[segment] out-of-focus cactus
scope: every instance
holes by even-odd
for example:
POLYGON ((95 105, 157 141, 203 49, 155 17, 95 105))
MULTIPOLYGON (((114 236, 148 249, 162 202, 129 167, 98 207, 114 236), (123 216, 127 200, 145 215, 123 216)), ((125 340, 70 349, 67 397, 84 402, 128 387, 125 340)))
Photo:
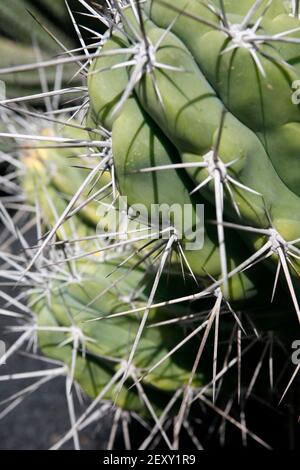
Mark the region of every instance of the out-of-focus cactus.
MULTIPOLYGON (((63 0, 48 1, 30 0, 2 0, 0 8, 1 21, 0 28, 0 68, 9 68, 15 65, 27 64, 52 59, 59 54, 66 55, 68 51, 72 51, 81 46, 76 30, 73 25, 74 19, 70 17, 71 8, 78 12, 82 11, 82 5, 78 4, 77 0, 72 0, 67 3, 63 0)), ((73 63, 67 63, 61 67, 44 69, 42 78, 40 70, 31 70, 16 74, 5 74, 0 78, 6 83, 6 98, 15 98, 37 94, 48 91, 46 90, 41 90, 41 84, 46 78, 48 90, 52 91, 61 84, 66 88, 70 86, 70 82, 77 70, 73 63)), ((93 26, 87 17, 82 17, 82 22, 86 28, 93 26)), ((32 104, 37 105, 45 104, 43 98, 36 98, 32 104)), ((80 85, 80 76, 76 76, 72 81, 72 85, 80 85)), ((82 29, 81 35, 87 40, 87 30, 82 29)))
POLYGON ((46 28, 50 30, 56 37, 64 43, 67 48, 76 46, 71 37, 68 36, 67 32, 70 20, 67 14, 66 6, 64 1, 59 0, 55 2, 23 0, 11 0, 13 1, 4 0, 1 4, 1 15, 2 19, 0 29, 1 35, 5 36, 16 42, 30 46, 32 45, 33 36, 35 36, 42 49, 54 53, 58 50, 54 40, 43 31, 42 27, 36 28, 37 23, 35 22, 34 17, 46 28), (21 17, 23 21, 20 21, 21 17))
MULTIPOLYGON (((86 392, 95 398, 108 380, 106 376, 111 376, 123 367, 127 352, 133 345, 139 325, 139 321, 135 314, 117 317, 116 314, 130 309, 133 304, 138 308, 143 305, 143 300, 151 283, 151 275, 142 268, 136 268, 127 264, 117 269, 118 264, 124 260, 115 256, 110 259, 79 262, 77 266, 78 281, 74 280, 66 289, 63 282, 53 282, 51 289, 51 305, 48 305, 47 296, 43 297, 42 292, 37 292, 30 301, 37 316, 37 326, 47 331, 39 333, 42 350, 53 359, 61 359, 72 369, 72 347, 77 333, 79 342, 76 352, 84 350, 84 358, 79 360, 79 364, 73 364, 75 377, 86 392), (47 330, 52 324, 62 328, 55 333, 47 330), (93 319, 103 316, 103 322, 95 327, 93 319), (64 342, 68 345, 64 348, 56 347, 64 342), (92 371, 90 380, 87 373, 91 366, 92 371)), ((171 330, 158 327, 148 328, 138 347, 135 359, 135 367, 141 371, 146 370, 158 362, 182 340, 181 328, 176 325, 171 330)), ((181 353, 177 352, 165 361, 145 378, 145 384, 163 392, 174 392, 179 387, 188 382, 190 370, 192 366, 191 343, 181 353)), ((171 312, 151 312, 151 324, 164 321, 170 318, 171 312)), ((198 373, 193 382, 194 387, 201 385, 201 377, 198 373)), ((113 399, 112 390, 103 397, 113 399)), ((122 406, 123 392, 116 403, 122 406)), ((129 376, 129 382, 135 380, 134 376, 129 376)), ((123 403, 125 409, 130 409, 127 404, 123 403)), ((143 409, 140 402, 138 408, 143 409)), ((144 404, 144 412, 148 411, 144 404)))
MULTIPOLYGON (((41 94, 41 78, 37 70, 16 74, 5 74, 1 78, 5 84, 5 91, 6 95, 1 98, 11 99, 18 97, 22 97, 41 94)), ((0 40, 0 61, 1 67, 10 67, 16 64, 24 64, 37 62, 38 59, 36 54, 31 46, 14 42, 7 38, 1 37, 0 40)), ((47 82, 50 90, 53 90, 56 79, 60 75, 53 69, 46 72, 47 82)), ((65 86, 76 71, 73 66, 66 66, 63 75, 63 80, 65 86)), ((44 98, 37 98, 33 103, 36 105, 44 104, 44 98)), ((42 52, 42 56, 44 60, 51 58, 51 54, 42 52)))
MULTIPOLYGON (((44 227, 51 228, 61 214, 65 211, 71 199, 74 195, 74 188, 78 188, 84 183, 87 172, 97 163, 97 157, 91 152, 84 154, 85 148, 71 148, 71 142, 77 143, 88 139, 88 133, 80 128, 64 128, 57 126, 48 126, 40 130, 41 136, 44 140, 42 146, 34 148, 30 147, 21 152, 21 161, 25 167, 20 179, 25 196, 29 203, 39 206, 44 227), (61 139, 65 142, 70 142, 69 148, 55 148, 56 139, 61 139)), ((111 188, 111 178, 109 170, 109 164, 104 164, 89 188, 83 191, 79 198, 73 211, 75 215, 68 218, 56 234, 60 239, 81 237, 95 234, 95 230, 99 221, 100 208, 103 207, 102 214, 105 214, 105 207, 110 208, 112 203, 111 188)), ((101 222, 105 223, 102 217, 101 222)))

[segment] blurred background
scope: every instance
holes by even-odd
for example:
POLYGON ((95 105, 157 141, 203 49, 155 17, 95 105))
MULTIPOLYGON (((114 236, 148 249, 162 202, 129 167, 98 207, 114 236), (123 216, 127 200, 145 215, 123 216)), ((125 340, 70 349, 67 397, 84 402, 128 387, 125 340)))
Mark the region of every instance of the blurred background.
MULTIPOLYGON (((81 39, 78 35, 77 23, 86 44, 91 43, 94 30, 101 34, 104 29, 100 21, 86 14, 86 10, 78 0, 68 0, 68 7, 64 0, 0 0, 0 68, 46 60, 50 60, 67 49, 79 53, 75 50, 82 47, 81 39)), ((0 449, 46 449, 52 446, 68 428, 69 419, 65 401, 65 387, 63 378, 59 377, 27 397, 14 411, 5 407, 5 413, 0 407, 0 449)), ((264 400, 253 397, 248 404, 249 427, 276 449, 296 449, 300 442, 298 419, 299 415, 299 379, 292 386, 285 404, 278 408, 277 397, 266 396, 264 400)), ((29 72, 6 75, 1 79, 5 81, 7 98, 37 95, 43 91, 55 90, 58 86, 67 87, 69 83, 81 85, 81 79, 71 63, 60 70, 60 84, 56 83, 58 74, 51 68, 45 69, 45 74, 36 70, 29 72)), ((81 445, 83 449, 105 449, 112 422, 112 415, 109 409, 104 417, 85 430, 81 436, 81 445)), ((219 436, 215 431, 217 427, 215 415, 207 412, 199 426, 199 436, 206 449, 214 449, 221 446, 219 436)), ((1 366, 1 374, 34 370, 37 366, 37 359, 25 354, 14 355, 7 365, 1 366)), ((0 404, 5 405, 6 398, 18 392, 20 386, 16 381, 0 382, 0 404)), ((240 431, 228 424, 226 443, 227 448, 242 448, 243 444, 240 431)), ((12 333, 8 334, 3 328, 4 323, 0 315, 0 338, 5 337, 7 348, 13 339, 12 333)), ((32 109, 45 109, 45 100, 37 96, 29 102, 32 109)), ((105 0, 88 2, 101 12, 106 6, 105 0)), ((60 96, 60 105, 67 107, 72 97, 60 96)), ((6 173, 6 165, 0 162, 0 176, 6 173)), ((142 428, 135 424, 137 428, 131 435, 142 433, 142 428)), ((0 144, 0 149, 7 148, 8 143, 2 140, 0 144)), ((13 244, 10 249, 18 253, 19 247, 13 244)), ((31 382, 22 381, 22 387, 30 386, 31 382)), ((6 195, 0 184, 0 196, 6 195)), ((0 309, 6 302, 0 297, 0 309)), ((122 447, 123 443, 120 435, 118 446, 122 447)), ((0 236, 4 230, 0 220, 0 236)), ((71 441, 64 448, 73 448, 71 441)), ((257 447, 251 440, 250 446, 257 447)), ((10 323, 5 319, 6 326, 10 323)), ((0 128, 5 124, 0 122, 0 128)), ((12 293, 17 296, 16 290, 12 293)))

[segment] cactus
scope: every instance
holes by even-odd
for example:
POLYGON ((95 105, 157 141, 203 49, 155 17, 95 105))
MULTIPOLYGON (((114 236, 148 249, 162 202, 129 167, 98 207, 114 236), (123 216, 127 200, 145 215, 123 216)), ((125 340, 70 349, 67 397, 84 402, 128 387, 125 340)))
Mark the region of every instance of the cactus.
MULTIPOLYGON (((120 129, 127 122, 131 122, 130 107, 125 104, 126 97, 135 89, 135 98, 176 147, 182 162, 182 172, 185 167, 195 184, 194 192, 201 188, 201 194, 211 202, 215 202, 221 260, 219 271, 210 273, 216 278, 220 273, 227 278, 227 269, 225 256, 223 221, 223 211, 235 223, 254 235, 250 239, 246 235, 246 241, 261 254, 274 252, 273 260, 283 266, 298 316, 299 308, 284 252, 288 252, 293 261, 293 272, 297 270, 297 247, 294 242, 299 237, 298 204, 297 193, 286 183, 284 173, 292 166, 285 161, 294 158, 288 147, 279 167, 274 162, 276 152, 270 150, 271 140, 266 134, 267 128, 277 135, 273 129, 278 124, 264 121, 264 128, 256 129, 254 123, 250 126, 241 111, 234 113, 236 107, 228 105, 226 98, 202 65, 201 51, 208 50, 198 44, 202 34, 209 34, 208 22, 216 21, 216 13, 204 5, 193 5, 192 13, 178 13, 184 9, 181 3, 169 5, 159 2, 146 2, 146 9, 155 22, 156 16, 164 20, 168 18, 170 28, 162 31, 147 16, 143 19, 145 39, 145 45, 138 40, 139 17, 134 9, 124 10, 124 22, 131 41, 119 37, 119 33, 103 47, 103 56, 96 60, 90 73, 89 89, 93 117, 112 127, 114 153, 117 169, 120 161, 118 139, 122 147, 125 138, 120 129), (195 42, 198 53, 188 50, 189 43, 184 34, 176 36, 172 34, 183 29, 188 35, 195 21, 199 30, 195 42), (107 90, 110 83, 114 84, 108 95, 107 90), (131 68, 126 67, 127 61, 133 64, 131 68), (265 179, 273 183, 266 186, 265 179)), ((228 47, 235 60, 246 55, 240 69, 246 70, 246 60, 250 61, 254 72, 260 72, 256 77, 257 87, 248 99, 255 115, 270 114, 269 120, 281 114, 267 111, 268 92, 265 90, 266 98, 260 94, 260 82, 265 79, 264 90, 275 89, 279 80, 285 80, 288 92, 283 93, 278 89, 281 98, 285 97, 285 107, 290 110, 290 119, 294 123, 298 108, 290 100, 290 92, 295 75, 287 80, 285 75, 291 70, 284 60, 264 58, 264 63, 260 62, 251 45, 238 46, 234 37, 233 45, 228 47), (265 62, 278 72, 279 77, 268 76, 264 68, 265 62)), ((279 16, 280 5, 274 5, 256 18, 257 27, 263 28, 264 23, 279 16)), ((138 152, 130 154, 130 171, 142 171, 138 152)), ((219 47, 215 60, 219 59, 222 75, 231 80, 230 70, 224 73, 222 61, 227 61, 226 49, 221 54, 219 47)), ((254 3, 244 27, 259 14, 261 3, 254 3)), ((224 43, 232 33, 224 33, 219 27, 210 25, 211 35, 221 35, 224 43)), ((135 191, 136 185, 131 185, 131 174, 121 175, 120 186, 127 183, 135 191)), ((149 171, 165 171, 158 159, 149 171)), ((235 13, 234 5, 228 4, 226 20, 230 22, 230 15, 235 13)), ((229 95, 231 83, 225 85, 222 77, 221 85, 229 95)), ((244 114, 249 113, 250 106, 244 105, 244 114)), ((238 67, 233 62, 234 74, 238 67)), ((233 83, 232 94, 237 93, 233 83)), ((209 64, 214 71, 216 66, 209 64)), ((294 179, 297 173, 292 171, 294 179)), ((130 200, 130 188, 127 194, 130 200)))
MULTIPOLYGON (((82 28, 79 38, 77 34, 78 28, 75 20, 71 8, 78 13, 83 9, 77 1, 71 0, 67 3, 63 0, 48 1, 18 0, 4 0, 1 4, 0 12, 2 21, 0 27, 0 68, 9 68, 15 65, 34 63, 43 60, 50 60, 60 51, 63 44, 64 52, 72 55, 72 51, 83 45, 85 40, 90 40, 87 36, 87 29, 93 28, 94 22, 83 16, 81 22, 86 29, 82 28)), ((6 74, 1 77, 6 85, 6 93, 8 99, 25 97, 33 95, 41 95, 41 92, 51 91, 60 86, 60 79, 65 89, 69 86, 71 79, 73 85, 81 85, 80 76, 76 75, 77 69, 72 63, 66 63, 61 69, 49 68, 41 72, 35 69, 16 74, 6 74), (42 82, 44 89, 40 90, 42 82)), ((32 104, 41 106, 45 104, 43 97, 38 96, 32 104)))
MULTIPOLYGON (((299 72, 299 2, 256 0, 213 0, 209 2, 175 0, 108 1, 106 14, 88 5, 86 9, 109 28, 97 45, 98 52, 86 52, 88 104, 85 96, 72 117, 49 118, 45 125, 31 123, 40 114, 21 108, 7 116, 17 131, 1 132, 2 137, 41 143, 21 146, 16 155, 3 157, 22 170, 17 175, 22 196, 31 209, 37 229, 36 245, 30 248, 4 206, 2 219, 28 254, 18 256, 18 267, 10 254, 1 253, 9 268, 2 272, 17 282, 20 276, 25 287, 26 313, 14 329, 22 334, 6 354, 7 358, 36 335, 42 354, 60 364, 53 374, 65 375, 71 429, 53 448, 72 438, 76 449, 80 447, 78 433, 87 416, 102 399, 114 403, 117 420, 125 412, 154 423, 153 430, 139 448, 149 445, 157 432, 166 446, 178 450, 184 428, 197 448, 202 447, 193 430, 204 405, 241 430, 244 444, 247 436, 269 449, 269 445, 244 425, 246 404, 254 388, 263 396, 269 381, 273 395, 285 398, 300 368, 293 372, 291 380, 274 385, 274 373, 283 367, 282 344, 289 348, 299 327, 300 184, 297 170, 299 106, 291 100, 299 72), (87 412, 77 419, 74 413, 74 380, 92 400, 87 412), (152 210, 163 205, 176 211, 165 220, 159 212, 153 224, 152 210), (239 405, 240 421, 227 414, 234 394, 239 405), (269 352, 269 377, 260 376, 260 368, 269 352), (164 428, 169 416, 174 423, 173 435, 164 428), (22 112, 31 124, 19 129, 22 112), (204 233, 203 244, 191 246, 199 234, 204 233), (200 206, 204 207, 204 221, 197 212, 200 206), (122 207, 124 196, 129 206, 122 207), (233 345, 238 352, 232 356, 233 345)), ((22 66, 1 69, 0 74, 22 73, 22 66)), ((64 59, 58 58, 52 65, 59 65, 64 59)), ((49 66, 41 61, 38 68, 49 66)))

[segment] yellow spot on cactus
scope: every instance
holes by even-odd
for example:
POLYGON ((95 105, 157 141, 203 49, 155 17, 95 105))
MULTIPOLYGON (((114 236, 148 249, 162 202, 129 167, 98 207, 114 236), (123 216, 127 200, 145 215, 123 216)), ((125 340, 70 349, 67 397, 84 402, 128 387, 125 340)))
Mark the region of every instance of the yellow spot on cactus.
POLYGON ((275 229, 278 231, 285 241, 291 241, 299 238, 300 234, 300 226, 299 222, 295 220, 282 219, 278 219, 273 221, 275 229))
MULTIPOLYGON (((27 168, 31 169, 37 172, 40 172, 44 170, 45 166, 44 167, 44 162, 48 159, 49 155, 49 152, 44 148, 38 148, 36 149, 29 149, 25 150, 25 154, 23 156, 23 163, 25 164, 27 168)), ((41 135, 46 136, 53 136, 53 131, 52 133, 51 129, 46 128, 42 130, 41 135)))

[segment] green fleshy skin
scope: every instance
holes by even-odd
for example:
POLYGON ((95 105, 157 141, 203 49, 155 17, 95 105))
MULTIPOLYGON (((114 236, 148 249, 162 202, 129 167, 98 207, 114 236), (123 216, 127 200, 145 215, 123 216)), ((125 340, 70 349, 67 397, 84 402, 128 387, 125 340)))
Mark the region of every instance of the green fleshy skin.
MULTIPOLYGON (((267 41, 259 45, 259 63, 264 70, 265 76, 260 71, 249 48, 243 47, 236 48, 228 52, 223 52, 232 45, 227 34, 212 27, 205 26, 190 17, 182 15, 179 20, 174 22, 172 30, 185 44, 193 55, 204 75, 230 112, 258 135, 277 173, 290 190, 300 196, 299 172, 296 171, 299 165, 299 159, 293 143, 299 133, 300 107, 292 102, 293 82, 299 79, 299 60, 298 45, 276 41, 267 41), (277 146, 279 134, 283 139, 281 146, 277 146)), ((199 2, 192 1, 187 4, 182 0, 161 2, 153 0, 146 2, 146 10, 156 24, 167 28, 178 13, 171 8, 183 9, 212 22, 216 25, 216 16, 199 2), (164 14, 168 11, 168 19, 164 14)), ((282 33, 286 31, 291 32, 284 37, 299 38, 299 19, 292 17, 286 2, 278 1, 272 3, 260 24, 256 34, 268 36, 282 33)), ((241 24, 245 16, 254 3, 254 0, 247 2, 224 2, 228 21, 232 24, 241 24)), ((265 0, 251 20, 250 28, 260 16, 268 4, 265 0)), ((219 7, 218 1, 215 1, 216 7, 219 7)))
MULTIPOLYGON (((84 391, 89 397, 94 398, 100 393, 112 378, 115 371, 110 364, 88 353, 85 358, 79 353, 76 358, 76 365, 74 373, 74 378, 80 385, 84 391)), ((60 346, 66 339, 66 334, 59 332, 47 332, 43 331, 39 333, 39 344, 43 353, 47 356, 55 360, 61 361, 70 368, 72 364, 72 347, 68 345, 64 346, 60 346)), ((145 408, 135 393, 128 391, 123 388, 119 394, 117 404, 122 408, 132 410, 142 414, 145 413, 145 408)), ((55 319, 47 306, 40 303, 36 307, 38 318, 38 326, 43 328, 52 327, 59 327, 59 323, 55 319)), ((110 391, 102 398, 112 400, 115 398, 110 391)))
MULTIPOLYGON (((224 106, 195 63, 189 52, 180 40, 169 32, 157 53, 157 61, 186 70, 178 73, 166 71, 156 73, 157 85, 165 98, 164 103, 165 111, 168 118, 166 122, 162 112, 150 77, 145 75, 138 86, 138 93, 141 103, 173 142, 181 153, 184 162, 197 161, 211 150, 215 142, 224 106)), ((263 195, 264 201, 260 196, 254 195, 243 189, 234 192, 238 206, 246 222, 265 227, 269 225, 265 210, 265 202, 271 216, 274 226, 278 231, 282 230, 282 219, 290 221, 290 228, 283 235, 288 240, 296 239, 300 232, 299 211, 299 198, 286 188, 274 170, 260 141, 254 134, 231 114, 227 112, 219 152, 223 162, 228 163, 237 160, 230 168, 229 172, 239 180, 245 186, 254 190, 263 195), (273 182, 266 186, 265 180, 273 182)), ((150 39, 154 45, 164 32, 154 27, 149 27, 148 34, 150 39)), ((196 184, 208 176, 206 171, 193 171, 196 184)))
MULTIPOLYGON (((28 201, 34 205, 38 203, 45 227, 52 227, 63 212, 74 194, 81 186, 87 175, 87 171, 82 163, 81 153, 87 153, 87 148, 47 148, 47 141, 42 145, 46 148, 28 149, 23 152, 22 159, 25 169, 21 182, 24 191, 28 201)), ((110 183, 111 179, 109 171, 104 171, 83 191, 74 208, 82 206, 75 216, 68 219, 57 232, 57 236, 62 239, 90 236, 95 234, 96 227, 105 227, 107 222, 104 212, 99 211, 99 207, 105 204, 110 205, 112 200, 110 183), (94 193, 108 186, 99 197, 85 205, 84 203, 91 195, 90 190, 94 193)), ((68 127, 64 129, 63 134, 65 138, 71 138, 77 140, 89 140, 89 134, 82 129, 68 127)), ((61 131, 57 129, 45 128, 42 133, 45 136, 61 135, 61 131)), ((96 158, 86 157, 86 166, 99 163, 96 158)), ((101 138, 97 133, 97 139, 101 138)))
POLYGON ((120 33, 114 35, 106 41, 105 45, 101 49, 103 55, 93 61, 89 70, 88 83, 89 94, 91 99, 88 122, 102 125, 110 131, 116 117, 113 113, 113 109, 118 103, 121 98, 128 81, 128 74, 125 68, 114 69, 114 67, 127 58, 126 54, 114 52, 128 46, 127 42, 120 33), (111 51, 114 51, 113 55, 109 55, 111 51))
MULTIPOLYGON (((148 113, 179 151, 183 162, 196 162, 209 152, 216 141, 218 129, 224 107, 194 61, 186 47, 172 33, 167 33, 156 54, 157 61, 184 70, 179 72, 166 70, 155 72, 156 85, 163 98, 163 109, 156 92, 150 74, 144 75, 136 87, 137 97, 147 113, 139 120, 137 111, 134 117, 129 116, 134 105, 125 104, 123 110, 116 107, 121 99, 130 78, 130 73, 125 67, 113 68, 129 57, 122 53, 110 55, 110 51, 128 46, 125 40, 120 39, 119 34, 107 41, 103 49, 103 55, 94 61, 89 78, 89 90, 91 98, 90 112, 96 121, 113 129, 113 146, 115 161, 121 193, 126 195, 131 203, 145 203, 149 206, 157 201, 158 193, 161 202, 176 203, 177 191, 170 188, 177 187, 170 181, 170 170, 150 174, 132 173, 141 168, 174 163, 174 158, 163 160, 158 149, 147 154, 145 141, 150 140, 143 132, 143 128, 148 129, 146 122, 148 113)), ((266 207, 271 217, 273 225, 286 240, 296 239, 300 231, 298 215, 299 200, 281 181, 269 160, 262 144, 255 134, 229 113, 227 113, 220 149, 220 154, 224 163, 234 162, 228 173, 240 183, 263 195, 254 194, 244 189, 234 187, 232 191, 245 223, 267 229, 269 225, 266 207), (273 183, 265 185, 265 177, 273 183)), ((196 274, 204 276, 205 271, 217 278, 220 274, 219 257, 216 238, 211 244, 207 236, 202 254, 186 252, 189 263, 196 274)), ((150 21, 145 21, 147 35, 152 44, 156 43, 165 32, 155 27, 150 21)), ((189 173, 197 185, 208 177, 207 170, 190 170, 189 173)), ((234 299, 245 293, 244 285, 248 285, 249 278, 244 282, 238 282, 239 289, 235 286, 231 294, 234 299), (233 296, 237 288, 238 296, 233 296)), ((202 190, 202 194, 213 203, 213 184, 202 190)), ((230 202, 224 207, 228 216, 239 222, 230 202)), ((261 237, 254 237, 249 244, 260 244, 261 237)), ((233 269, 237 264, 228 260, 228 265, 233 269)), ((228 253, 232 251, 233 244, 227 244, 228 253)), ((251 281, 249 291, 256 292, 251 281)), ((133 16, 129 10, 127 17, 131 21, 133 16)), ((183 196, 182 203, 186 189, 180 192, 183 196)))
MULTIPOLYGON (((127 195, 129 205, 143 204, 151 211, 151 204, 177 204, 183 208, 185 204, 194 205, 195 201, 188 193, 191 183, 187 178, 184 171, 174 169, 155 172, 136 173, 140 169, 163 165, 169 165, 178 161, 177 152, 163 136, 153 122, 141 109, 134 99, 127 101, 120 115, 114 123, 112 136, 116 170, 121 193, 127 195)), ((220 277, 220 257, 215 229, 207 225, 205 229, 205 240, 203 248, 199 250, 186 250, 185 254, 194 274, 200 278, 209 275, 215 277, 220 277)), ((251 297, 257 293, 254 284, 247 275, 241 273, 241 277, 231 278, 229 287, 231 300, 236 300, 251 297)), ((245 248, 234 234, 228 256, 230 269, 232 269, 242 262, 242 253, 245 248)), ((205 204, 205 218, 213 217, 212 210, 206 202, 200 199, 196 202, 205 204)))
MULTIPOLYGON (((161 165, 171 164, 178 161, 179 156, 177 151, 164 136, 134 99, 127 100, 123 108, 116 113, 114 108, 121 98, 128 82, 128 74, 124 68, 109 69, 125 55, 115 53, 111 56, 109 52, 119 48, 123 44, 118 35, 109 39, 103 48, 103 55, 96 59, 93 64, 89 76, 89 90, 91 98, 91 105, 88 124, 102 124, 112 129, 113 152, 118 184, 121 194, 127 196, 129 205, 135 205, 144 204, 149 211, 152 204, 179 204, 182 208, 186 204, 195 203, 188 194, 192 190, 191 182, 184 170, 167 170, 150 173, 138 173, 139 169, 161 165)), ((218 278, 221 272, 220 263, 220 257, 215 229, 209 226, 205 230, 205 240, 204 247, 200 250, 185 252, 188 261, 197 276, 204 278, 208 275, 218 278)), ((257 292, 253 283, 246 274, 230 280, 230 297, 235 300, 254 296, 257 292)), ((235 241, 231 247, 229 255, 229 265, 231 270, 243 261, 242 254, 246 247, 234 236, 235 241)), ((206 218, 213 218, 212 210, 205 200, 201 199, 196 202, 205 204, 206 218)))
MULTIPOLYGON (((138 307, 152 280, 146 276, 145 270, 128 265, 116 269, 120 260, 115 259, 110 261, 83 261, 77 264, 80 280, 66 285, 55 280, 51 287, 50 299, 41 298, 39 293, 30 301, 37 316, 37 324, 42 328, 56 326, 68 327, 77 326, 88 339, 85 344, 87 353, 85 360, 79 352, 75 376, 85 391, 92 396, 96 396, 107 382, 109 377, 117 370, 121 359, 125 359, 133 344, 140 321, 134 313, 108 319, 107 316, 132 309, 132 302, 125 300, 140 290, 134 303, 138 307), (103 318, 95 322, 88 321, 99 317, 103 318)), ((172 355, 151 373, 145 376, 145 384, 152 388, 164 392, 172 392, 188 381, 193 361, 192 344, 188 344, 172 355)), ((184 337, 183 330, 175 325, 172 329, 155 327, 146 329, 134 357, 134 365, 141 370, 146 370, 155 364, 178 344, 184 337)), ((68 333, 48 331, 40 331, 39 336, 40 345, 44 353, 51 357, 61 360, 70 366, 71 362, 71 347, 58 346, 69 337, 68 333)), ((152 310, 150 316, 151 324, 171 317, 170 313, 152 310)), ((129 404, 125 402, 124 392, 119 398, 118 405, 128 408, 129 404)), ((195 387, 201 384, 201 374, 197 373, 193 383, 195 387)), ((137 404, 133 399, 133 410, 137 404)))

